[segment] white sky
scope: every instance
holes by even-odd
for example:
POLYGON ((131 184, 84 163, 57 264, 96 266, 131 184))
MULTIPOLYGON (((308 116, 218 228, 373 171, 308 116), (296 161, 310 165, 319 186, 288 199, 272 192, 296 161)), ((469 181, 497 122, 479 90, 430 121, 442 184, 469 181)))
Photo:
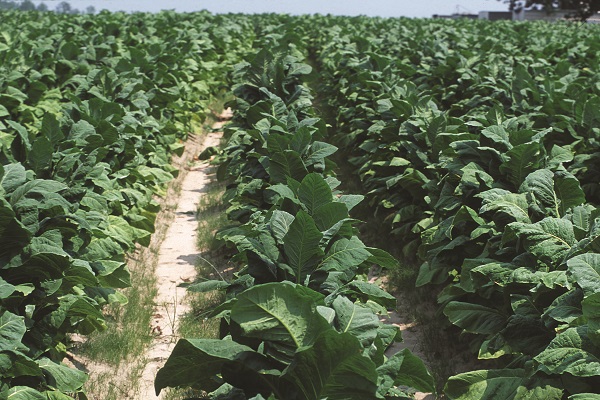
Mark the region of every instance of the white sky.
MULTIPOLYGON (((502 2, 494 0, 340 0, 67 0, 73 8, 83 10, 90 5, 95 7, 97 11, 104 9, 112 11, 139 11, 156 12, 162 9, 174 9, 181 12, 191 12, 205 9, 214 13, 238 12, 243 13, 257 13, 270 12, 296 14, 309 14, 360 15, 394 17, 402 16, 413 17, 429 17, 433 14, 450 14, 456 11, 458 6, 458 11, 477 13, 482 10, 495 11, 507 11, 507 5, 502 2)), ((61 0, 37 0, 33 2, 37 4, 43 1, 50 9, 54 9, 61 0)))

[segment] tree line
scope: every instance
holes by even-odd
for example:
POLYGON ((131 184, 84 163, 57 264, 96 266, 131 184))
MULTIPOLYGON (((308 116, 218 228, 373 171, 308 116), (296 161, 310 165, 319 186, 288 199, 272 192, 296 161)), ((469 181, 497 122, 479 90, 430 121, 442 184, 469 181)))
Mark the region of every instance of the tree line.
POLYGON ((600 0, 497 0, 509 4, 509 11, 517 11, 526 8, 540 8, 546 11, 551 12, 555 10, 572 10, 573 12, 570 17, 583 21, 588 19, 600 11, 600 0))
POLYGON ((54 11, 59 13, 72 14, 93 14, 96 12, 95 7, 89 6, 84 10, 80 10, 76 8, 73 8, 69 2, 65 1, 58 3, 54 10, 50 9, 45 2, 41 2, 37 7, 32 1, 28 0, 18 1, 0 0, 0 10, 12 10, 10 9, 25 11, 54 11))

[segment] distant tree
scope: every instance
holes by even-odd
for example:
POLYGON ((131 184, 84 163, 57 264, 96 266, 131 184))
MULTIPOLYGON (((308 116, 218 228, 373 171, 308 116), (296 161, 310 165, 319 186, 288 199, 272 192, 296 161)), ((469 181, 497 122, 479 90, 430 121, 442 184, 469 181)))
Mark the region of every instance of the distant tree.
POLYGON ((62 13, 67 14, 72 13, 72 9, 71 4, 65 1, 63 1, 57 5, 55 9, 56 12, 58 13, 62 13))
POLYGON ((600 0, 498 0, 508 4, 511 11, 538 6, 549 12, 553 10, 574 10, 574 14, 571 17, 584 21, 600 11, 600 0))
POLYGON ((37 6, 37 11, 41 11, 45 12, 48 11, 48 6, 43 2, 41 3, 37 6))
POLYGON ((94 6, 88 6, 85 11, 85 13, 90 14, 95 14, 96 10, 94 6))
POLYGON ((12 1, 10 1, 0 0, 0 10, 7 10, 16 8, 17 4, 12 1))
POLYGON ((18 7, 19 10, 26 11, 32 11, 36 10, 36 6, 35 5, 32 1, 28 0, 24 0, 18 7))

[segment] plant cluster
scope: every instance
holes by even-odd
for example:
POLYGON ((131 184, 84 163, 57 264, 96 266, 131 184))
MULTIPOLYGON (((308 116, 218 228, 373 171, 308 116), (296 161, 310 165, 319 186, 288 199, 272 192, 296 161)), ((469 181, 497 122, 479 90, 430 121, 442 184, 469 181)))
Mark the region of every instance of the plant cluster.
POLYGON ((351 155, 373 206, 387 211, 405 251, 418 245, 422 263, 416 285, 445 285, 437 300, 451 323, 464 330, 481 359, 497 359, 505 368, 469 372, 450 378, 444 391, 451 399, 592 397, 598 386, 600 348, 595 301, 599 280, 597 147, 599 90, 595 80, 599 71, 595 26, 580 30, 568 25, 516 24, 469 22, 407 21, 371 19, 343 25, 329 19, 329 34, 317 35, 315 50, 331 106, 337 110, 335 137, 351 155))
POLYGON ((165 185, 177 172, 170 164, 170 156, 183 150, 182 140, 202 114, 211 94, 220 90, 226 68, 236 46, 243 52, 246 35, 239 34, 240 24, 219 27, 219 31, 207 29, 217 18, 204 13, 188 17, 171 13, 147 15, 102 14, 98 16, 68 16, 45 13, 2 12, 3 28, 0 39, 0 398, 23 399, 53 399, 86 398, 80 390, 88 375, 61 363, 67 351, 69 333, 86 334, 107 328, 101 307, 110 303, 124 303, 128 300, 117 290, 130 285, 130 275, 125 262, 125 253, 134 251, 136 244, 148 245, 159 205, 154 196, 164 194, 165 185), (176 20, 179 28, 167 30, 176 20))
POLYGON ((276 47, 261 50, 252 61, 238 65, 235 75, 242 81, 233 89, 237 97, 237 122, 227 129, 228 141, 220 156, 222 174, 233 181, 226 196, 231 205, 227 215, 239 223, 218 233, 219 238, 237 250, 236 258, 242 266, 232 281, 205 281, 190 285, 187 290, 202 291, 221 289, 226 291, 226 301, 211 314, 221 319, 221 339, 184 339, 179 341, 154 383, 158 394, 165 387, 187 386, 207 391, 211 399, 361 399, 408 398, 416 390, 430 392, 435 390, 433 382, 422 361, 407 349, 387 357, 384 352, 393 342, 401 339, 398 327, 382 323, 379 318, 396 305, 395 298, 365 278, 371 265, 393 268, 397 262, 385 251, 365 246, 356 235, 355 221, 348 213, 363 196, 345 195, 336 189, 340 183, 333 175, 333 163, 327 158, 336 151, 335 147, 319 140, 325 134, 322 120, 314 116, 310 96, 301 79, 311 70, 295 56, 294 38, 281 34, 276 47))

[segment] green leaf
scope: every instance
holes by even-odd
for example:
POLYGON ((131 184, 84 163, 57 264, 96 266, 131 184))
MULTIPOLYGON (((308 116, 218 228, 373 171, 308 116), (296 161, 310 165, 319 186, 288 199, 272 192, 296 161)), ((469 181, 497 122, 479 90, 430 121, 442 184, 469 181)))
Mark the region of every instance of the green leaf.
POLYGON ((338 199, 341 203, 345 204, 349 212, 364 199, 364 195, 340 195, 338 199))
POLYGON ((324 232, 335 226, 339 221, 347 220, 348 216, 348 210, 346 206, 342 203, 336 202, 332 202, 322 206, 317 209, 313 215, 314 220, 317 226, 320 231, 324 232))
POLYGON ((377 382, 377 374, 375 365, 369 358, 362 356, 362 349, 356 338, 348 333, 340 333, 330 330, 320 336, 312 346, 298 352, 295 356, 293 362, 285 372, 282 378, 288 381, 291 387, 286 390, 291 394, 285 396, 286 399, 295 400, 319 400, 327 398, 332 399, 361 400, 376 399, 377 382))
POLYGON ((530 222, 527 199, 525 194, 517 194, 501 189, 491 189, 475 196, 483 199, 481 208, 479 212, 481 214, 489 212, 499 213, 498 212, 508 215, 517 222, 531 223, 530 222))
POLYGON ((88 376, 85 372, 56 363, 47 358, 43 358, 38 361, 39 366, 44 372, 49 386, 53 387, 62 392, 75 392, 79 390, 87 380, 88 376))
POLYGON ((450 320, 454 324, 468 332, 472 333, 487 334, 493 334, 501 330, 506 325, 506 317, 496 310, 477 304, 453 301, 448 304, 444 309, 444 313, 450 320))
POLYGON ((212 291, 217 290, 222 290, 227 288, 231 286, 231 283, 221 280, 210 280, 202 282, 193 284, 186 287, 186 290, 193 292, 203 293, 212 291))
POLYGON ((335 324, 339 332, 349 332, 359 340, 363 347, 367 347, 374 341, 377 336, 377 331, 381 323, 376 315, 368 308, 354 303, 343 296, 339 296, 333 301, 332 306, 335 311, 335 324))
POLYGON ((295 219, 294 216, 284 211, 278 210, 274 210, 271 218, 269 222, 273 235, 279 244, 284 244, 284 239, 289 230, 291 225, 295 219))
POLYGON ((588 377, 600 375, 600 360, 596 355, 600 354, 600 349, 593 344, 588 336, 588 326, 582 326, 575 328, 570 328, 563 332, 558 334, 550 343, 544 351, 533 358, 541 365, 537 369, 549 374, 561 374, 566 373, 580 377, 588 377))
POLYGON ((29 242, 31 234, 16 217, 15 213, 9 203, 4 198, 0 197, 0 256, 13 255, 22 248, 29 242))
POLYGON ((372 283, 356 280, 354 280, 348 284, 349 288, 356 294, 364 301, 371 300, 388 308, 395 308, 397 301, 395 297, 378 286, 372 283))
POLYGON ((298 191, 298 197, 302 204, 306 206, 308 213, 312 215, 321 207, 330 203, 333 201, 332 193, 330 187, 320 174, 312 173, 306 176, 302 181, 298 191))
POLYGON ((48 140, 51 145, 51 148, 55 148, 64 138, 64 135, 61 130, 58 122, 55 116, 50 113, 46 113, 43 118, 42 121, 41 135, 48 140))
POLYGON ((587 253, 572 258, 567 261, 567 266, 568 270, 578 284, 583 290, 586 297, 595 293, 600 293, 600 254, 594 253, 587 253))
POLYGON ((317 261, 316 257, 322 255, 322 251, 318 246, 323 236, 316 226, 314 220, 305 212, 301 210, 298 212, 287 233, 283 238, 285 255, 289 261, 290 267, 294 270, 295 274, 296 282, 303 283, 308 275, 313 271, 317 261))
POLYGON ((15 290, 15 286, 7 282, 3 279, 0 276, 0 299, 5 299, 11 295, 15 290))
POLYGON ((292 178, 298 181, 302 181, 303 179, 308 173, 304 164, 298 153, 290 150, 283 151, 272 154, 269 165, 270 182, 273 184, 280 183, 286 183, 288 177, 292 178))
POLYGON ((373 263, 380 266, 384 268, 394 269, 399 267, 399 261, 387 252, 381 249, 377 248, 367 247, 366 249, 372 254, 367 260, 368 262, 373 263))
POLYGON ((23 346, 21 342, 26 331, 26 325, 25 327, 24 317, 13 314, 7 311, 5 311, 0 317, 0 349, 16 351, 20 350, 23 346))
POLYGON ((590 339, 596 346, 600 346, 600 293, 596 293, 592 295, 585 298, 581 303, 581 308, 584 316, 587 320, 588 326, 588 335, 590 339))
POLYGON ((388 390, 394 386, 407 386, 426 393, 435 393, 435 381, 433 377, 429 372, 421 359, 411 353, 409 349, 404 349, 391 357, 382 365, 377 368, 379 379, 379 387, 378 391, 381 396, 385 396, 388 390))
POLYGON ((532 193, 538 201, 557 217, 563 217, 569 208, 585 203, 585 196, 583 191, 580 186, 579 181, 572 175, 564 171, 560 171, 553 173, 548 170, 544 169, 535 171, 528 175, 519 190, 522 193, 532 193))
POLYGON ((316 310, 315 298, 307 292, 308 289, 286 282, 277 282, 255 286, 239 294, 236 302, 231 310, 231 320, 240 325, 242 336, 258 339, 265 342, 265 351, 275 358, 284 362, 289 362, 298 349, 312 345, 320 333, 331 328, 322 316, 316 310))
POLYGON ((525 241, 525 248, 534 255, 540 258, 551 265, 555 268, 562 262, 564 258, 571 248, 576 242, 573 226, 569 220, 548 217, 537 223, 533 224, 528 224, 517 222, 508 225, 514 232, 514 233, 525 241))
POLYGON ((307 166, 315 164, 323 163, 323 160, 333 154, 337 151, 337 147, 334 146, 328 143, 318 141, 314 141, 311 146, 305 161, 307 166))
POLYGON ((37 175, 41 174, 43 171, 47 170, 51 167, 52 161, 53 152, 54 152, 52 145, 49 140, 45 137, 42 136, 37 138, 34 142, 31 150, 28 155, 28 162, 37 175))
POLYGON ((16 386, 0 393, 0 399, 5 400, 48 400, 46 395, 32 388, 24 386, 16 386))
POLYGON ((561 400, 563 392, 552 380, 547 380, 527 377, 525 370, 521 369, 503 369, 501 370, 480 370, 463 373, 449 378, 444 389, 445 394, 452 400, 495 400, 499 399, 508 400, 536 399, 553 400, 561 400))
POLYGON ((210 391, 217 389, 222 383, 218 376, 225 362, 234 360, 245 352, 254 352, 251 348, 229 340, 205 339, 181 339, 177 343, 163 368, 158 371, 154 384, 157 397, 163 388, 185 386, 210 391))
POLYGON ((325 256, 320 264, 319 269, 323 269, 327 271, 335 270, 340 271, 344 271, 360 265, 372 256, 371 254, 367 249, 365 245, 355 235, 349 239, 343 238, 335 242, 325 256))
POLYGON ((4 188, 5 192, 9 194, 19 187, 21 187, 27 180, 27 176, 25 168, 19 163, 3 165, 4 170, 4 174, 0 181, 1 186, 4 188))
POLYGON ((484 129, 481 133, 484 136, 490 139, 495 143, 499 145, 500 149, 505 150, 509 150, 513 147, 510 142, 510 135, 503 126, 499 125, 494 125, 496 126, 491 126, 484 129))
POLYGON ((543 147, 538 143, 533 142, 531 143, 525 143, 514 147, 504 154, 508 159, 500 165, 499 169, 503 173, 507 175, 509 181, 518 188, 523 182, 526 176, 532 172, 538 170, 540 166, 540 162, 543 155, 542 151, 543 147))

